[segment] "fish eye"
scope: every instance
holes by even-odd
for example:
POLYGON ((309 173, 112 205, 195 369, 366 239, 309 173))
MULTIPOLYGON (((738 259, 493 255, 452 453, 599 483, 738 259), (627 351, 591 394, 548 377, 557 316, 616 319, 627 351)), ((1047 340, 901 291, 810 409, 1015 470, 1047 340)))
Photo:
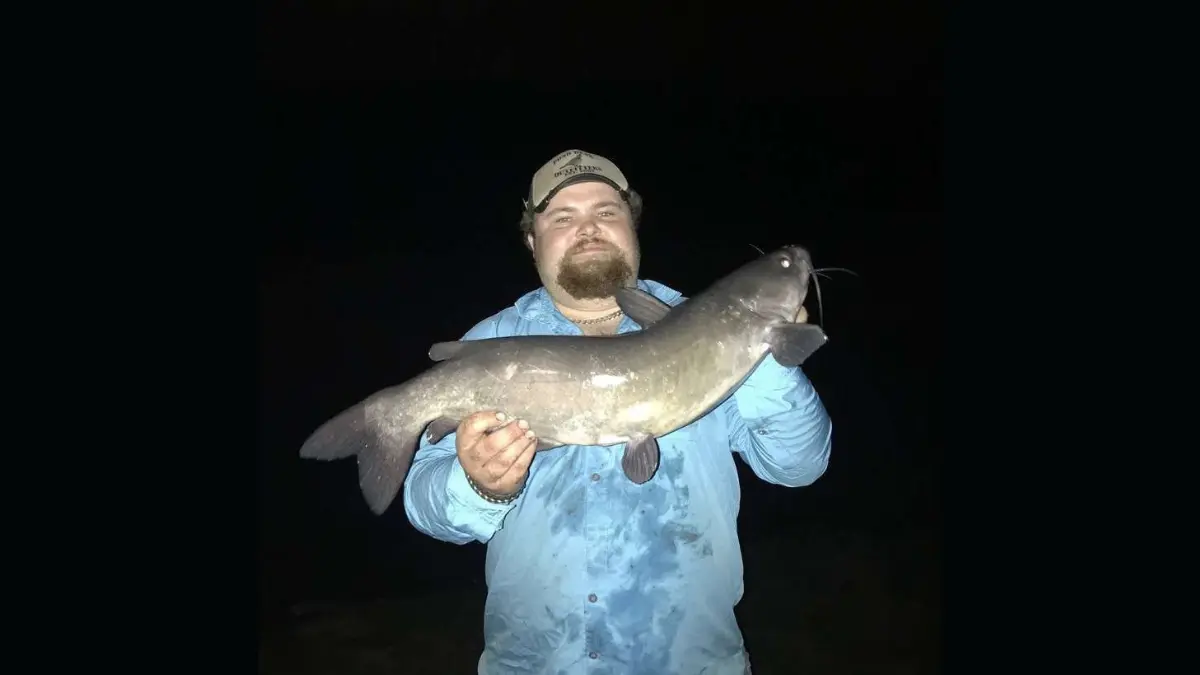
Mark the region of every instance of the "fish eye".
POLYGON ((790 267, 791 263, 790 259, 789 259, 785 257, 780 259, 780 263, 782 267, 786 268, 790 267))

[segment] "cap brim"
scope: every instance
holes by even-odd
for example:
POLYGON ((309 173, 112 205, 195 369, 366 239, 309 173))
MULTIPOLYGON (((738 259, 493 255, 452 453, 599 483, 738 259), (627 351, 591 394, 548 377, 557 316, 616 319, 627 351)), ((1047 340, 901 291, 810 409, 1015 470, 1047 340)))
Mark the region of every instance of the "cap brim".
POLYGON ((550 190, 542 200, 534 206, 534 211, 540 213, 545 210, 550 200, 562 189, 571 185, 586 182, 601 182, 607 184, 617 190, 624 197, 626 194, 626 190, 616 182, 609 178, 598 174, 584 173, 586 174, 578 174, 567 179, 550 190))

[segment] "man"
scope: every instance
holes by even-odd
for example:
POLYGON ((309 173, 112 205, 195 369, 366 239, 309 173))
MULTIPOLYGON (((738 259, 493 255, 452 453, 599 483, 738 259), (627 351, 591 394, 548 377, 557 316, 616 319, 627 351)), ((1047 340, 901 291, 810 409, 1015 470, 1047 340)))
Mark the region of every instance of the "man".
MULTIPOLYGON (((741 490, 732 453, 737 451, 762 480, 791 487, 808 486, 826 471, 832 425, 814 388, 798 368, 783 368, 770 355, 727 402, 690 426, 659 439, 660 468, 650 481, 640 486, 627 479, 619 463, 624 447, 563 447, 537 453, 535 429, 498 411, 484 411, 462 420, 456 432, 431 445, 423 438, 404 487, 406 515, 418 530, 449 543, 485 542, 488 593, 484 622, 485 646, 477 671, 483 675, 539 673, 555 674, 742 675, 751 671, 733 608, 742 595, 742 563, 736 525, 741 490)), ((618 308, 612 296, 616 288, 633 283, 673 306, 683 301, 681 294, 657 282, 637 279, 640 258, 636 231, 643 203, 616 165, 603 157, 572 149, 551 159, 533 177, 520 228, 543 285, 468 331, 463 339, 539 334, 616 334, 638 329, 618 308)))

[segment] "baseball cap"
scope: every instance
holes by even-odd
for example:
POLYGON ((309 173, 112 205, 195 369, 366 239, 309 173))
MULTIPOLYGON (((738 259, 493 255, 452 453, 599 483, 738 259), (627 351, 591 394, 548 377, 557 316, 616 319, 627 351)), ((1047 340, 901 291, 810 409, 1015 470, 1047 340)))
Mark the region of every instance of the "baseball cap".
POLYGON ((540 212, 557 191, 566 186, 578 182, 598 180, 607 183, 619 191, 625 198, 629 189, 628 181, 618 167, 610 159, 578 149, 573 149, 562 152, 544 164, 533 176, 526 206, 533 205, 535 210, 540 212))

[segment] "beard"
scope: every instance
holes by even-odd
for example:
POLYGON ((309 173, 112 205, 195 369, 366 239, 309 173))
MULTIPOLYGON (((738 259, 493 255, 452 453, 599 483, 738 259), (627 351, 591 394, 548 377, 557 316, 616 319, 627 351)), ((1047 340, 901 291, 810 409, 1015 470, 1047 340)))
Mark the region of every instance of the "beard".
POLYGON ((567 251, 560 262, 556 282, 567 293, 578 300, 597 300, 612 297, 617 290, 633 280, 634 273, 631 265, 622 251, 610 244, 594 240, 579 243, 567 251), (574 255, 583 247, 595 243, 603 243, 610 247, 608 251, 604 251, 582 260, 577 260, 574 255))

